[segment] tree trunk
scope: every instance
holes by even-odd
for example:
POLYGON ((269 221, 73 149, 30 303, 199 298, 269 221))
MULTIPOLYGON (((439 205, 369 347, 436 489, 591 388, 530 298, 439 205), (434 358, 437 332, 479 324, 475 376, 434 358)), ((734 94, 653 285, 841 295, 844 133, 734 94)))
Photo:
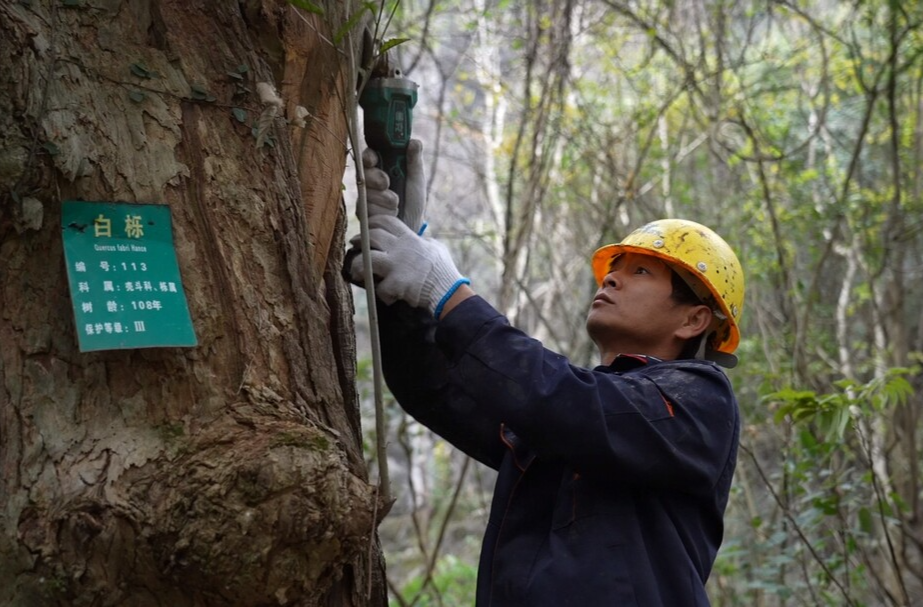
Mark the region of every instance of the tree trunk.
POLYGON ((340 191, 346 152, 345 91, 355 83, 346 53, 331 42, 351 3, 330 1, 322 18, 275 0, 228 2, 153 0, 0 0, 0 343, 0 605, 56 605, 207 606, 218 605, 384 605, 385 592, 376 532, 376 491, 369 485, 360 440, 351 296, 339 273, 345 220, 340 191), (79 352, 62 248, 61 204, 73 200, 166 204, 171 208, 175 247, 198 345, 191 347, 79 352), (258 95, 257 82, 274 83, 285 105, 273 119, 258 95), (261 116, 267 129, 258 139, 252 127, 261 116), (308 116, 302 128, 290 124, 295 116, 308 116))

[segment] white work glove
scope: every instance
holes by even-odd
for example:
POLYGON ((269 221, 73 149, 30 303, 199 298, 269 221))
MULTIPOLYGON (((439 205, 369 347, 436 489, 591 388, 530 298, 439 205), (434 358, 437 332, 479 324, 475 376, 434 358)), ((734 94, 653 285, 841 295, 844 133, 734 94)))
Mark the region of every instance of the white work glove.
POLYGON ((362 152, 362 161, 364 169, 367 207, 369 217, 380 214, 397 216, 399 202, 397 193, 389 190, 390 180, 388 174, 377 167, 379 160, 377 153, 369 147, 362 152))
MULTIPOLYGON (((376 279, 376 295, 388 305, 400 299, 415 307, 428 308, 438 319, 445 303, 461 284, 470 284, 469 280, 459 273, 447 248, 441 242, 419 236, 395 216, 382 214, 371 217, 369 221, 370 254, 373 274, 376 279)), ((357 256, 352 260, 349 272, 354 282, 363 283, 365 276, 362 256, 357 256)), ((358 243, 358 235, 352 239, 355 247, 358 243)))
MULTIPOLYGON (((426 201, 425 191, 426 185, 422 154, 422 142, 413 138, 408 144, 407 157, 407 174, 405 182, 405 196, 403 221, 418 235, 423 232, 426 201)), ((379 162, 378 154, 370 148, 366 148, 361 155, 365 174, 367 207, 369 217, 380 214, 397 216, 399 203, 397 194, 388 189, 390 182, 389 175, 377 167, 379 162)))

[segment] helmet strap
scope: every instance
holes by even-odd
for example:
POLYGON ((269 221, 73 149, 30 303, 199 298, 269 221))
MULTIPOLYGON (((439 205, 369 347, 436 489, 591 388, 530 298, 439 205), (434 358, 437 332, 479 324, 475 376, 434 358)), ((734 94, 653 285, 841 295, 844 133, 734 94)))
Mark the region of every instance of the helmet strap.
POLYGON ((736 367, 738 363, 738 359, 735 355, 715 350, 709 347, 714 333, 703 332, 700 338, 700 342, 696 353, 695 358, 701 360, 708 360, 714 362, 722 367, 730 369, 736 367))
POLYGON ((705 359, 714 362, 722 367, 730 369, 736 367, 738 363, 738 358, 734 355, 710 349, 705 352, 705 359))
POLYGON ((702 360, 702 359, 706 359, 705 356, 707 348, 707 344, 709 340, 706 337, 707 331, 698 336, 699 342, 697 350, 694 358, 702 360))

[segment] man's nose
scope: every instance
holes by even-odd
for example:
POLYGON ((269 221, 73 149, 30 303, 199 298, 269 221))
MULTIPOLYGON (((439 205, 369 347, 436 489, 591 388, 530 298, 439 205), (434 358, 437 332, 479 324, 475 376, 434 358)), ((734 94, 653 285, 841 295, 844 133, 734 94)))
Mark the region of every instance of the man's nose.
POLYGON ((616 288, 618 287, 618 283, 616 273, 615 271, 611 271, 603 278, 603 286, 609 287, 616 288))

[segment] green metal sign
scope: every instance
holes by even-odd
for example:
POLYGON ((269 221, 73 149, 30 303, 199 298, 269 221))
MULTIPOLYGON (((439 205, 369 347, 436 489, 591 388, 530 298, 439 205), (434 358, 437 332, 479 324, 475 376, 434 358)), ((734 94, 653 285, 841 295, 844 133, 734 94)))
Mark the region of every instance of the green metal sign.
POLYGON ((173 242, 170 208, 165 205, 64 201, 62 215, 63 243, 80 352, 134 348, 195 346, 197 342, 183 289, 173 242))

